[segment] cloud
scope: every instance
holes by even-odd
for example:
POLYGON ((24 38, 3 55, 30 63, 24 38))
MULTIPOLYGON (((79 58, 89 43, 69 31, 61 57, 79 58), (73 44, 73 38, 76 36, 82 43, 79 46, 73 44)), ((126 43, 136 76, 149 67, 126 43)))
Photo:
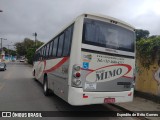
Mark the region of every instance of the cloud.
POLYGON ((131 24, 137 28, 145 29, 149 30, 151 34, 160 34, 160 30, 158 26, 160 26, 160 14, 156 11, 160 9, 156 6, 160 3, 155 0, 100 0, 13 0, 15 1, 7 0, 0 0, 0 9, 4 10, 0 15, 0 37, 4 37, 8 39, 5 44, 9 44, 9 42, 13 42, 20 41, 27 37, 34 39, 33 33, 36 32, 38 33, 38 39, 46 42, 52 38, 57 32, 79 15, 83 13, 88 12, 102 14, 111 16, 122 20, 127 22, 131 24))
POLYGON ((140 15, 136 17, 132 20, 133 23, 137 29, 143 29, 148 30, 150 31, 150 35, 160 35, 160 29, 159 25, 160 27, 160 21, 159 23, 160 19, 160 16, 151 11, 152 12, 145 13, 147 14, 140 15))

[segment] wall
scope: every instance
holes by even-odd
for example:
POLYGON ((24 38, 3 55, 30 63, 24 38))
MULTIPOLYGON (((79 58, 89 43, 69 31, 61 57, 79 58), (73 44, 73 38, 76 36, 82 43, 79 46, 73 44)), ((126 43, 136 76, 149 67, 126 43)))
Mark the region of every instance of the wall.
POLYGON ((136 66, 136 83, 135 88, 138 92, 139 91, 147 93, 152 94, 159 96, 160 96, 160 61, 158 66, 158 60, 156 60, 156 62, 152 65, 151 65, 149 70, 148 70, 143 67, 142 66, 138 60, 137 59, 136 66))

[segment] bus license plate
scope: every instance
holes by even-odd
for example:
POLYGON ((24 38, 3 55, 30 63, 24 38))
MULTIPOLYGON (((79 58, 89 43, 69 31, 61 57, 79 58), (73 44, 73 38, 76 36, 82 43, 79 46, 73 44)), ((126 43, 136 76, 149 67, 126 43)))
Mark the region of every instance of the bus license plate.
POLYGON ((104 101, 104 103, 115 103, 115 98, 105 98, 104 101))

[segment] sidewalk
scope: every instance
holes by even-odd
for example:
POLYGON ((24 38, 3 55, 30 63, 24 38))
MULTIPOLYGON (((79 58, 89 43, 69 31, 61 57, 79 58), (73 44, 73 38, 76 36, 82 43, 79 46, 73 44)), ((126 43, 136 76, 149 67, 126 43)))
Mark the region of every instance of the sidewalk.
MULTIPOLYGON (((118 103, 117 105, 122 107, 130 111, 134 111, 132 112, 137 111, 143 111, 141 112, 146 111, 160 111, 160 104, 146 99, 135 96, 134 97, 133 102, 125 103, 118 103)), ((146 117, 147 119, 152 120, 160 120, 160 117, 146 117)))

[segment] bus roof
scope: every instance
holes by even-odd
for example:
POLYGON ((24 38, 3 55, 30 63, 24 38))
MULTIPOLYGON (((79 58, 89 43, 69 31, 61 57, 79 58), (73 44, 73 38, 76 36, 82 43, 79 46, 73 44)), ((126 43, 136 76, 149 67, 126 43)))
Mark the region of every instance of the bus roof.
MULTIPOLYGON (((117 19, 116 18, 105 15, 92 13, 86 13, 82 14, 77 17, 71 22, 69 23, 71 24, 69 24, 64 27, 58 32, 56 32, 58 33, 54 35, 56 36, 69 26, 75 22, 77 20, 82 17, 84 17, 89 16, 98 18, 103 19, 107 19, 115 21, 121 24, 133 29, 134 31, 135 28, 131 25, 121 20, 117 19)), ((50 40, 41 46, 35 51, 38 51, 40 49, 52 40, 53 39, 50 40)))

